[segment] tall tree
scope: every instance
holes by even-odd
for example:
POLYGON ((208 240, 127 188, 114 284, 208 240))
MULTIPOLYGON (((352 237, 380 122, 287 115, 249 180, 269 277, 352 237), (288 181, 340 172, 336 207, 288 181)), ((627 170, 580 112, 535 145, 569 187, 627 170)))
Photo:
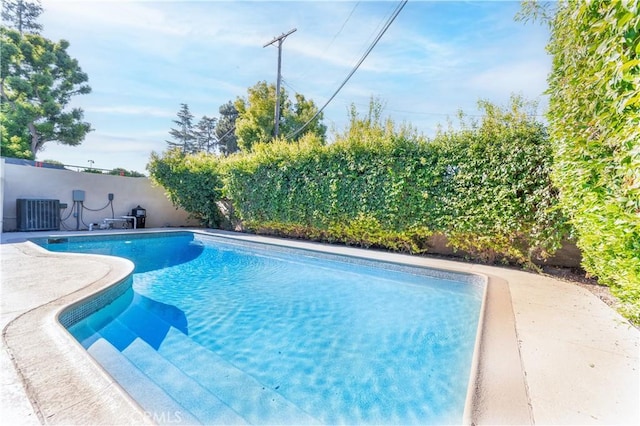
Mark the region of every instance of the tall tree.
POLYGON ((3 140, 8 139, 28 147, 32 156, 42 149, 45 143, 53 141, 72 146, 79 145, 91 128, 89 123, 83 122, 83 111, 79 108, 65 109, 74 95, 90 93, 91 89, 87 84, 88 76, 84 73, 75 59, 71 58, 67 52, 70 43, 64 40, 56 43, 36 34, 20 34, 18 31, 2 27, 0 31, 0 93, 3 105, 3 127, 9 134, 3 134, 3 140))
POLYGON ((203 116, 196 126, 194 132, 196 149, 201 152, 214 153, 217 147, 218 141, 215 130, 216 129, 217 119, 203 116))
MULTIPOLYGON (((317 113, 318 109, 314 102, 305 98, 303 94, 295 93, 295 102, 286 115, 281 130, 283 136, 286 137, 295 132, 307 123, 317 113)), ((304 134, 316 134, 324 143, 327 127, 322 123, 323 113, 319 113, 303 130, 290 137, 293 140, 299 140, 304 134)))
MULTIPOLYGON (((238 144, 241 149, 246 152, 250 152, 254 144, 269 142, 273 139, 274 127, 276 94, 275 93, 275 85, 268 85, 264 80, 249 88, 247 98, 238 98, 234 104, 239 114, 236 123, 236 135, 238 139, 238 144)), ((282 104, 285 105, 289 101, 281 93, 282 104)))
MULTIPOLYGON (((245 151, 251 151, 253 146, 258 143, 267 143, 273 141, 276 95, 276 88, 274 84, 267 84, 264 80, 249 88, 247 98, 238 98, 235 103, 239 115, 236 124, 236 132, 239 147, 245 151)), ((290 100, 285 89, 281 87, 281 109, 279 126, 282 131, 282 137, 287 138, 289 134, 295 131, 308 121, 318 110, 312 100, 306 100, 302 94, 295 94, 296 104, 290 100)), ((301 132, 291 139, 296 140, 308 133, 318 135, 324 142, 326 127, 321 123, 322 113, 314 121, 301 132)))
POLYGON ((196 138, 194 133, 193 124, 193 120, 194 116, 191 113, 187 104, 182 103, 180 109, 177 114, 178 119, 173 121, 177 126, 177 128, 172 128, 169 132, 173 139, 166 141, 169 148, 179 148, 183 154, 188 154, 197 151, 195 143, 196 138))
POLYGON ((232 101, 230 101, 220 106, 219 110, 220 116, 216 126, 215 132, 218 142, 220 153, 226 156, 238 151, 239 151, 235 129, 238 111, 232 101))
POLYGON ((35 21, 43 11, 40 0, 31 1, 19 0, 3 0, 2 11, 2 19, 12 28, 16 29, 20 34, 27 33, 39 34, 42 29, 42 25, 35 21))

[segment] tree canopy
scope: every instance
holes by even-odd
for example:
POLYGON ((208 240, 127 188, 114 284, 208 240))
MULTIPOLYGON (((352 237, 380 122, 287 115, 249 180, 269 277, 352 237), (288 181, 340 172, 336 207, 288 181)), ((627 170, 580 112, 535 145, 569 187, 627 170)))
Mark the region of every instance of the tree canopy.
POLYGON ((3 155, 10 153, 25 158, 34 158, 36 153, 42 149, 45 143, 53 141, 72 146, 79 145, 91 129, 90 124, 83 121, 83 111, 79 108, 66 109, 74 95, 90 93, 91 89, 87 83, 89 77, 82 70, 76 60, 70 57, 67 51, 69 44, 65 39, 57 43, 36 34, 22 34, 18 31, 2 27, 0 31, 0 92, 2 100, 2 137, 3 155))
MULTIPOLYGON (((238 139, 238 145, 243 151, 250 152, 256 143, 270 143, 273 139, 275 120, 276 88, 274 84, 269 84, 265 81, 261 81, 248 89, 248 94, 246 98, 238 98, 234 104, 238 112, 238 117, 236 123, 236 135, 238 139)), ((295 103, 290 100, 285 89, 281 87, 281 110, 279 127, 284 138, 288 140, 288 135, 297 130, 316 114, 318 108, 312 100, 308 100, 301 94, 295 94, 295 103)), ((322 124, 322 114, 319 114, 310 125, 291 139, 298 140, 305 134, 314 134, 324 140, 326 132, 326 126, 322 124)))

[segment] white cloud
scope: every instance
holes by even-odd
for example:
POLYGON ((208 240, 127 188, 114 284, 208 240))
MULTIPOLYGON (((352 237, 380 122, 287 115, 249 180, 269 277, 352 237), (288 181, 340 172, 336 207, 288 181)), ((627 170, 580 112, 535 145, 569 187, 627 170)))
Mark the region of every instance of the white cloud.
POLYGON ((189 33, 189 28, 176 22, 173 18, 156 6, 158 2, 153 3, 125 1, 114 1, 86 0, 78 1, 56 0, 43 0, 43 6, 46 19, 62 20, 75 23, 72 27, 91 28, 95 31, 99 31, 105 28, 112 33, 124 29, 131 29, 142 32, 175 36, 183 36, 189 33))
POLYGON ((513 92, 521 92, 526 96, 530 98, 536 98, 542 95, 547 87, 546 79, 550 68, 548 64, 538 61, 524 61, 520 62, 504 63, 494 67, 489 68, 474 76, 466 82, 465 86, 470 89, 486 95, 490 97, 493 96, 503 97, 508 95, 513 92))

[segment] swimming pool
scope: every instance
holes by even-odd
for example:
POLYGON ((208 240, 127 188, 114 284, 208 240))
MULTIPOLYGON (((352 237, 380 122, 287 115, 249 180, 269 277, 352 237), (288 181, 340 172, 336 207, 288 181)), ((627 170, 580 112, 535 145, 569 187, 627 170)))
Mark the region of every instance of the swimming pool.
POLYGON ((194 422, 209 423, 461 423, 484 285, 475 277, 289 249, 255 244, 239 244, 228 239, 188 233, 177 233, 160 237, 127 235, 103 240, 92 238, 40 242, 49 250, 86 252, 117 255, 132 259, 137 264, 131 281, 120 286, 120 295, 103 309, 83 318, 76 317, 77 308, 66 317, 74 318, 68 329, 144 408, 160 423, 194 422))

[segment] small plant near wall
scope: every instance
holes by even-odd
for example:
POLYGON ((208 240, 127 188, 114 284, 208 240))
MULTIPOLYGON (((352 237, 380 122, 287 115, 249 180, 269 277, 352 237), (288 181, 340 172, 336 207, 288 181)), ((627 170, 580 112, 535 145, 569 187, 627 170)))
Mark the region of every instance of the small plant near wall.
POLYGON ((146 176, 142 173, 131 170, 127 170, 123 168, 115 168, 108 172, 109 175, 116 175, 130 177, 144 177, 146 176))
POLYGON ((86 173, 101 174, 103 174, 103 171, 98 169, 92 168, 88 168, 81 170, 86 173))

